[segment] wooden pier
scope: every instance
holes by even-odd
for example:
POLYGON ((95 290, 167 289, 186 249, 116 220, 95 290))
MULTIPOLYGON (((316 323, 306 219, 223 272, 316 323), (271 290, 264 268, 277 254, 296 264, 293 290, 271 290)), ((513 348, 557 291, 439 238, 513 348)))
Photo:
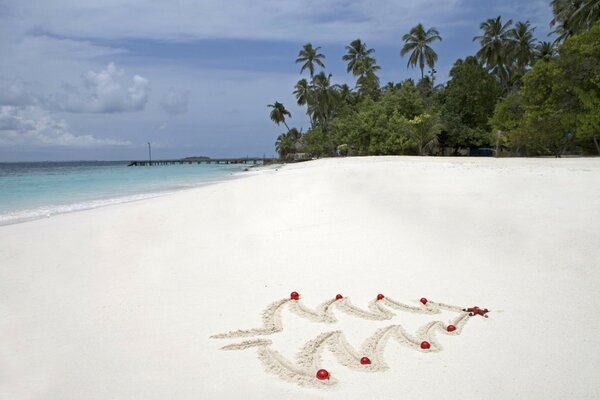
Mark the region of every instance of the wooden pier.
POLYGON ((272 159, 260 158, 247 158, 231 158, 223 159, 201 158, 180 159, 164 160, 139 160, 131 161, 127 166, 144 166, 167 165, 204 164, 265 164, 273 161, 272 159))

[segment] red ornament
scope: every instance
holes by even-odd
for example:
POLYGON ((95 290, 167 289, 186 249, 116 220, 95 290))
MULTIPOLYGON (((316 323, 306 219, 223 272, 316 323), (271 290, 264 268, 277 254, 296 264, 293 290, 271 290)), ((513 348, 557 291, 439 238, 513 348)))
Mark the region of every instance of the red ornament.
POLYGON ((293 292, 290 294, 290 298, 293 300, 298 300, 299 298, 299 293, 297 292, 293 292))
POLYGON ((360 363, 363 365, 367 365, 371 364, 371 360, 367 357, 363 357, 360 359, 360 363))
POLYGON ((421 349, 425 349, 425 350, 430 348, 430 343, 426 341, 423 341, 420 345, 421 349))
POLYGON ((384 299, 385 296, 382 294, 378 294, 377 296, 377 300, 381 300, 384 299))
POLYGON ((322 380, 326 380, 330 378, 330 375, 328 371, 324 369, 321 369, 317 371, 316 375, 317 379, 322 380))
POLYGON ((426 298, 422 298, 421 297, 420 302, 425 305, 426 303, 427 305, 428 300, 426 298))
POLYGON ((447 327, 447 331, 450 332, 452 332, 456 330, 456 327, 454 325, 450 325, 447 327))
POLYGON ((339 300, 343 298, 344 297, 340 294, 337 294, 335 298, 337 299, 335 300, 339 300))

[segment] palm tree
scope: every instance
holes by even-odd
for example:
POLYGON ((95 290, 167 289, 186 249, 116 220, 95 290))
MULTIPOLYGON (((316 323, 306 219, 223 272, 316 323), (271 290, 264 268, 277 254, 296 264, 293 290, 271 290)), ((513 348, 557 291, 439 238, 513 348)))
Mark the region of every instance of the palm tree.
POLYGON ((600 20, 600 1, 596 0, 552 0, 551 4, 554 16, 550 24, 551 26, 556 27, 554 33, 559 35, 557 42, 560 42, 573 35, 586 31, 593 25, 600 20))
POLYGON ((313 98, 312 87, 305 78, 299 80, 295 86, 295 89, 293 93, 296 98, 298 106, 307 106, 307 113, 310 119, 311 127, 314 126, 314 122, 311 110, 312 110, 313 106, 313 98))
POLYGON ((356 87, 362 93, 373 95, 375 95, 379 88, 379 79, 375 73, 382 68, 376 64, 376 59, 370 55, 376 51, 373 49, 369 49, 360 39, 356 39, 348 46, 346 46, 347 54, 343 56, 343 60, 348 62, 347 68, 347 72, 351 73, 357 78, 356 87))
POLYGON ((302 135, 296 128, 292 128, 286 133, 282 133, 281 135, 277 136, 277 140, 275 142, 275 149, 279 155, 280 158, 286 158, 287 154, 295 153, 298 145, 302 136, 302 135))
POLYGON ((509 52, 517 66, 522 71, 524 71, 528 65, 532 64, 535 58, 536 45, 533 33, 536 30, 530 26, 530 21, 524 22, 517 22, 514 28, 509 31, 508 34, 511 40, 509 52))
POLYGON ((350 43, 350 45, 345 47, 347 54, 343 56, 343 60, 348 62, 347 68, 347 72, 350 73, 350 72, 356 77, 360 76, 364 74, 365 64, 365 60, 371 59, 370 54, 374 53, 375 49, 368 49, 365 43, 363 43, 360 39, 356 39, 350 43))
POLYGON ((331 74, 327 75, 323 72, 321 72, 314 77, 312 85, 312 90, 314 103, 312 108, 313 118, 316 121, 326 130, 329 121, 333 116, 335 105, 335 88, 331 86, 330 82, 331 74))
POLYGON ((512 24, 512 19, 505 24, 502 23, 500 15, 497 18, 488 20, 480 24, 480 28, 483 32, 483 35, 474 37, 473 40, 480 42, 481 47, 476 56, 492 73, 500 77, 506 72, 506 61, 511 41, 511 35, 509 29, 512 24))
POLYGON ((286 157, 289 153, 295 153, 298 149, 298 148, 302 134, 295 128, 291 128, 287 133, 283 133, 279 135, 276 141, 275 146, 276 150, 279 154, 282 159, 286 157))
POLYGON ((303 78, 303 79, 299 80, 295 86, 294 94, 297 100, 297 104, 300 106, 304 106, 310 102, 311 93, 311 89, 309 84, 307 80, 303 78))
POLYGON ((339 86, 330 84, 331 74, 327 75, 322 71, 314 77, 311 87, 312 89, 312 104, 309 108, 313 121, 321 127, 324 133, 328 136, 329 146, 331 154, 335 154, 335 150, 333 144, 331 136, 329 133, 329 123, 334 117, 341 102, 341 98, 339 90, 339 86))
POLYGON ((430 114, 426 113, 414 117, 413 119, 409 121, 412 127, 410 135, 417 148, 418 155, 422 156, 426 147, 428 147, 435 143, 437 136, 441 131, 442 127, 439 116, 436 114, 430 114))
POLYGON ((357 78, 356 86, 359 92, 373 95, 379 90, 379 86, 380 80, 375 73, 381 69, 376 63, 376 59, 368 57, 363 62, 363 70, 361 75, 357 78))
POLYGON ((550 26, 557 28, 552 32, 559 35, 555 42, 561 42, 575 33, 575 32, 572 26, 573 20, 573 15, 577 10, 578 6, 571 0, 552 0, 551 5, 554 17, 550 22, 550 26))
POLYGON ((587 30, 593 25, 600 20, 600 1, 596 0, 582 0, 580 6, 574 14, 574 16, 577 25, 581 27, 581 30, 587 30))
POLYGON ((556 58, 558 53, 556 43, 546 41, 542 41, 544 42, 539 42, 537 46, 536 45, 535 59, 538 60, 550 61, 556 58))
POLYGON ((269 104, 268 107, 272 108, 270 115, 270 119, 278 125, 281 123, 283 123, 289 131, 290 129, 285 120, 286 115, 291 118, 291 113, 285 108, 283 104, 276 101, 274 104, 269 104))
POLYGON ((400 53, 401 57, 411 52, 407 65, 408 68, 410 66, 414 68, 418 63, 421 71, 421 78, 423 78, 425 65, 433 69, 438 57, 434 50, 429 45, 437 40, 441 41, 442 38, 436 28, 431 28, 426 31, 421 23, 412 28, 409 33, 404 35, 402 39, 405 43, 400 53))
POLYGON ((355 101, 355 96, 351 89, 349 85, 345 84, 344 84, 337 86, 337 91, 339 95, 340 101, 345 103, 346 104, 353 105, 355 101))
POLYGON ((296 63, 304 63, 301 68, 300 73, 301 73, 306 69, 308 69, 310 74, 311 79, 313 78, 315 69, 315 65, 317 65, 324 69, 324 65, 321 59, 325 59, 325 55, 317 52, 321 49, 321 47, 313 48, 311 43, 306 43, 300 51, 296 60, 296 63))

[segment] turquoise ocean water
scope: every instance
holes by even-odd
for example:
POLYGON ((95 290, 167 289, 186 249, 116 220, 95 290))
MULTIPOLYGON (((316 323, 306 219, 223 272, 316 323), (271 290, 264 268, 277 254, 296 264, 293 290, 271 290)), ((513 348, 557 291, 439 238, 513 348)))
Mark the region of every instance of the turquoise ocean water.
POLYGON ((127 162, 37 162, 35 163, 0 163, 0 225, 11 224, 58 214, 149 198, 230 178, 245 167, 238 165, 208 165, 204 164, 155 166, 149 167, 127 167, 127 162))

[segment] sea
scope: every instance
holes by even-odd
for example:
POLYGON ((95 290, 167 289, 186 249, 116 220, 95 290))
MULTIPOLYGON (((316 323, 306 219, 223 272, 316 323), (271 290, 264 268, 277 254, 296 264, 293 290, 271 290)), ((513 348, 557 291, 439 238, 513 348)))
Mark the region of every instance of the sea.
POLYGON ((80 162, 34 162, 0 163, 0 225, 13 224, 63 213, 83 210, 155 197, 233 178, 246 167, 242 164, 194 164, 172 165, 137 166, 128 167, 128 162, 80 162))

